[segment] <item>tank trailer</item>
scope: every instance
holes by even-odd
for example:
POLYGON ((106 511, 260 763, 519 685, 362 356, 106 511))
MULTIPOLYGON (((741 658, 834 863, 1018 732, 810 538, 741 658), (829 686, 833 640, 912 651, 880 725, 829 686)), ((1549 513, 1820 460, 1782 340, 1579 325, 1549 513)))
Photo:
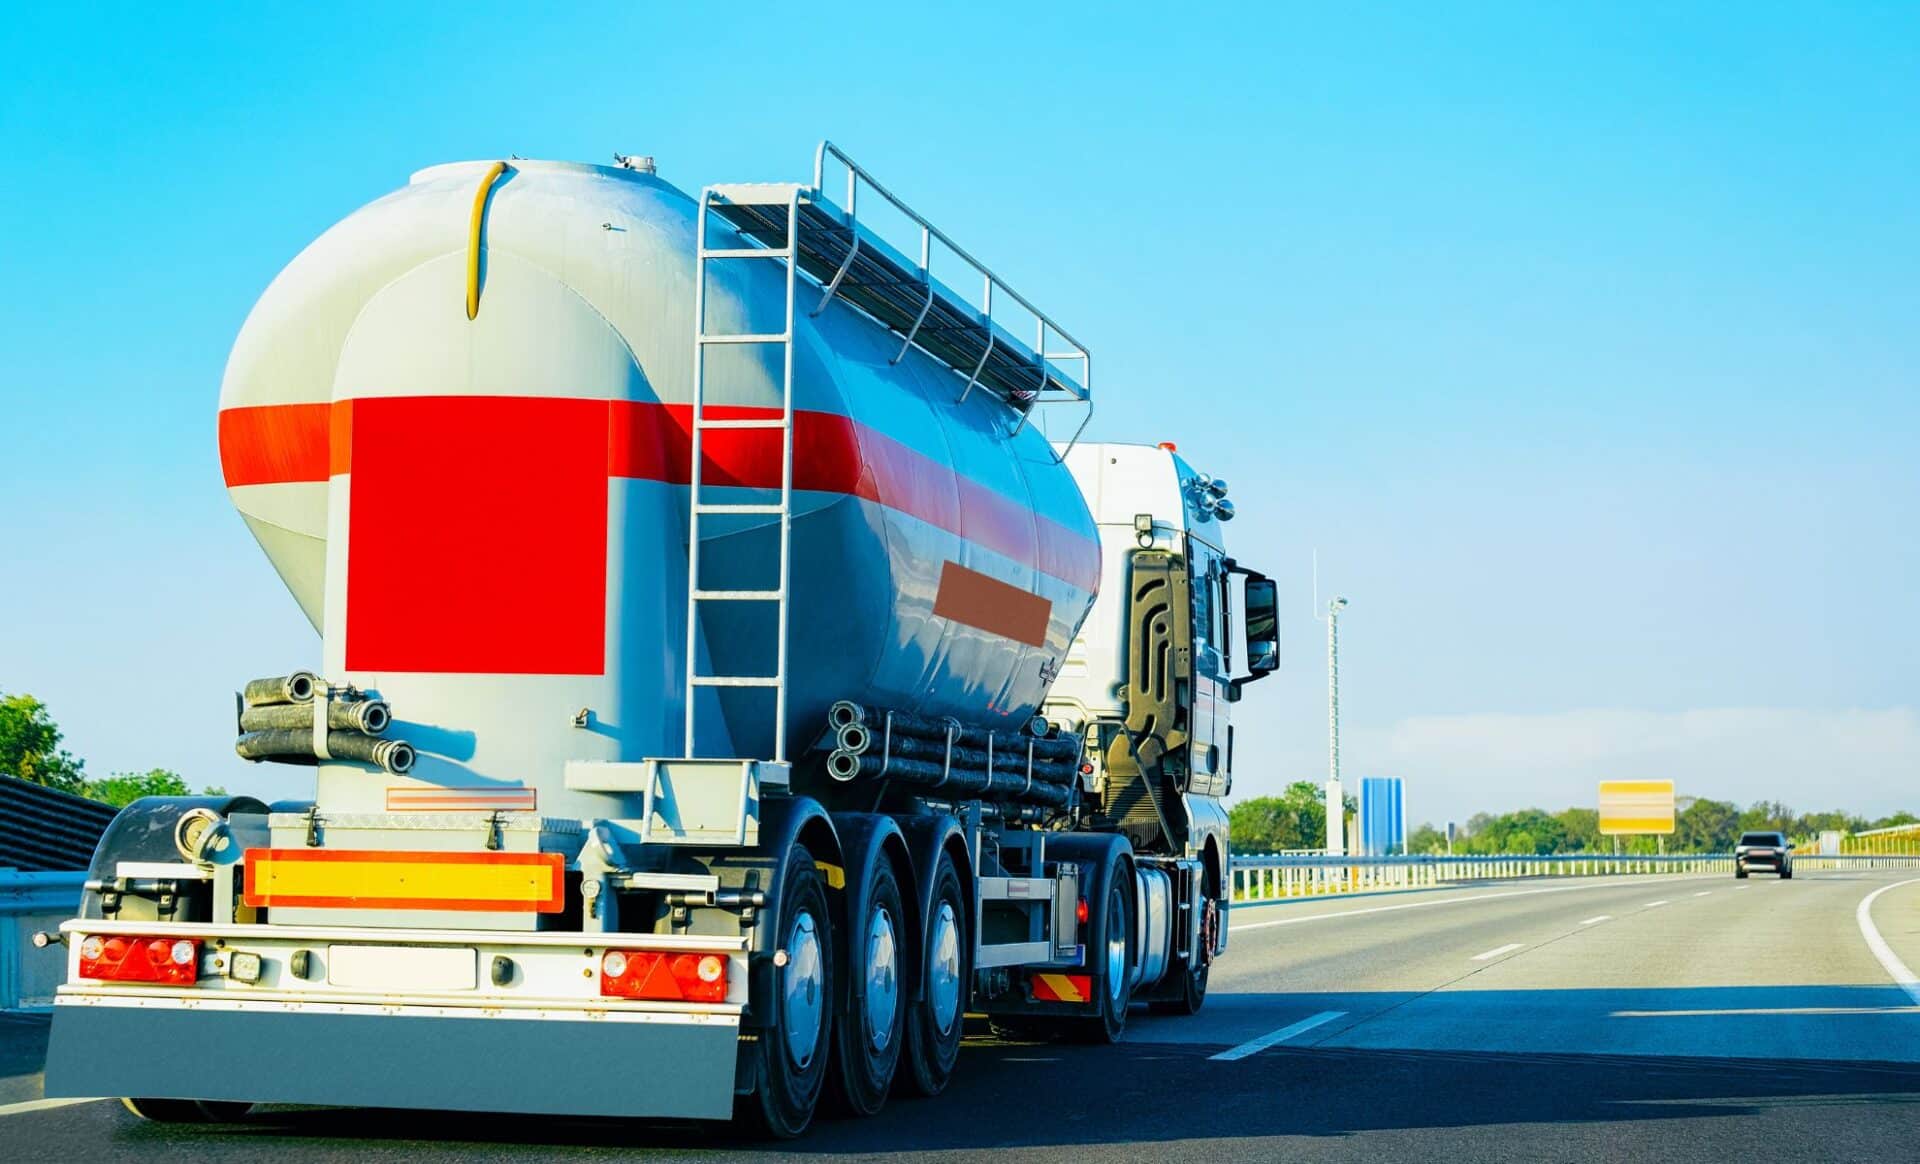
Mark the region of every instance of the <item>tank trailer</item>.
POLYGON ((1192 1014, 1227 943, 1231 704, 1278 665, 1274 583, 1227 552, 1228 487, 1162 446, 1080 442, 1092 398, 1088 349, 834 147, 821 144, 810 182, 711 185, 690 197, 635 157, 611 166, 517 160, 436 165, 327 230, 272 281, 238 335, 221 389, 218 450, 232 502, 321 638, 320 668, 248 683, 236 698, 236 748, 247 759, 311 767, 312 798, 270 804, 244 796, 141 799, 115 818, 93 860, 79 917, 61 927, 69 974, 56 999, 47 1094, 116 1096, 153 1120, 225 1120, 260 1102, 752 1121, 771 1136, 800 1135, 820 1107, 871 1115, 896 1091, 933 1096, 949 1084, 969 1014, 1029 1036, 1114 1041, 1134 1004, 1192 1014))

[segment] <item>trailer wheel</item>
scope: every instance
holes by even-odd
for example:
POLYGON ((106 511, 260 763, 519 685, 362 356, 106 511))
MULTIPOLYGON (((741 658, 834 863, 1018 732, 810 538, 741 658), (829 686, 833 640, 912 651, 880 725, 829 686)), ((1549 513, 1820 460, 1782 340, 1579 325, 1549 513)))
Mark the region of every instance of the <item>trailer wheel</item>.
POLYGON ((957 1063, 964 1031, 964 1019, 970 980, 967 917, 959 879, 950 854, 943 853, 934 869, 931 912, 924 925, 925 948, 922 960, 923 997, 909 1006, 905 1021, 905 1071, 898 1076, 901 1090, 921 1096, 937 1096, 947 1087, 957 1063))
POLYGON ((1109 873, 1104 904, 1103 941, 1099 950, 1093 952, 1100 972, 1096 979, 1102 992, 1100 1014, 1073 1021, 1068 1031, 1076 1041, 1103 1044, 1117 1043, 1123 1034, 1132 997, 1132 974, 1136 956, 1133 947, 1135 899, 1132 890, 1134 879, 1128 862, 1116 860, 1109 873))
POLYGON ((141 1119, 161 1123, 196 1123, 203 1124, 240 1122, 254 1107, 248 1102, 176 1099, 168 1098, 123 1098, 121 1102, 128 1111, 141 1119))
POLYGON ((752 1094, 741 1099, 736 1113, 770 1136, 785 1139, 801 1135, 812 1121, 827 1075, 833 1023, 834 974, 832 922, 825 893, 809 849, 797 842, 788 849, 782 874, 776 937, 778 951, 785 956, 774 974, 775 994, 768 1007, 770 1023, 757 1042, 759 1081, 752 1094))
POLYGON ((848 918, 849 967, 842 977, 832 1074, 834 1106, 852 1115, 871 1116, 883 1108, 900 1061, 904 1037, 906 987, 904 940, 908 934, 898 881, 890 863, 883 857, 869 867, 863 919, 848 918))

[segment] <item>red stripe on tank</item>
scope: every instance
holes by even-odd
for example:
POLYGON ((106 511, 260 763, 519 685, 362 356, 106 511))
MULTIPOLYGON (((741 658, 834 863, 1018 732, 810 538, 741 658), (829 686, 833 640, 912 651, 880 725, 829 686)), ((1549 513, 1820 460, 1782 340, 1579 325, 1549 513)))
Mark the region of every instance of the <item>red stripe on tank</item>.
MULTIPOLYGON (((834 412, 798 411, 795 415, 794 489, 858 496, 906 514, 1089 592, 1098 589, 1099 542, 873 428, 834 412)), ((321 480, 352 468, 353 400, 333 404, 274 405, 223 410, 220 420, 222 462, 228 486, 321 480)), ((690 405, 610 401, 606 473, 616 477, 684 484, 690 480, 690 405)), ((778 489, 780 481, 780 437, 777 430, 709 429, 703 432, 703 480, 708 484, 778 489)), ((409 397, 458 405, 506 399, 563 407, 588 403, 575 398, 409 397)), ((777 418, 778 409, 709 405, 705 414, 714 419, 777 418)))
POLYGON ((330 404, 313 403, 231 408, 219 412, 218 439, 223 474, 227 487, 300 481, 325 481, 328 476, 330 404))

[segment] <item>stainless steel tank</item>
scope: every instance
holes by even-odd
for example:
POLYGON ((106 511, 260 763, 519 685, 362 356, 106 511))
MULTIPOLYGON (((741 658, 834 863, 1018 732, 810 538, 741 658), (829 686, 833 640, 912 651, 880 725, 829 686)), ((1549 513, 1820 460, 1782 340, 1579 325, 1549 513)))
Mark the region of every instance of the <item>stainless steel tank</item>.
MULTIPOLYGON (((436 166, 330 229, 279 274, 242 327, 222 387, 219 438, 225 478, 235 505, 323 639, 323 674, 379 692, 421 760, 405 778, 339 762, 320 765, 318 800, 332 812, 501 808, 570 816, 618 815, 617 794, 569 791, 561 780, 566 761, 626 761, 682 754, 695 200, 651 174, 584 164, 514 161, 486 203, 478 313, 467 315, 470 210, 489 162, 436 166)), ((788 749, 802 753, 834 699, 1015 726, 1037 707, 1098 590, 1099 537, 1076 484, 1047 441, 1001 400, 980 391, 959 402, 961 379, 916 349, 894 364, 900 340, 838 299, 816 316, 799 313, 794 355, 796 421, 788 749)), ((785 275, 770 261, 714 265, 707 289, 708 330, 779 331, 785 275)), ((701 558, 706 585, 771 585, 778 537, 768 517, 703 518, 701 558)), ((779 433, 748 429, 707 432, 703 476, 726 500, 765 500, 779 484, 779 433)), ((737 673, 771 670, 773 608, 762 603, 707 603, 697 639, 709 665, 737 673)), ((782 378, 771 353, 744 345, 707 358, 707 400, 748 416, 778 414, 782 378)), ((731 695, 722 715, 701 716, 701 754, 770 756, 770 718, 750 694, 731 695)))

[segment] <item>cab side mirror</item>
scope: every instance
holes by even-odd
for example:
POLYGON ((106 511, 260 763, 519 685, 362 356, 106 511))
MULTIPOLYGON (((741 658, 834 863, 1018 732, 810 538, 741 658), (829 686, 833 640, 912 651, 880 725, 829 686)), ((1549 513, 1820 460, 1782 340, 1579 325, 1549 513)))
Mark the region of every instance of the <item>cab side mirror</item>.
POLYGON ((1246 629, 1248 648, 1248 670, 1255 675, 1264 675, 1280 669, 1277 606, 1277 585, 1269 578, 1250 578, 1245 587, 1246 629))
POLYGON ((1249 674, 1230 680, 1229 701, 1238 701, 1245 685, 1258 680, 1278 670, 1281 662, 1279 638, 1277 586, 1269 577, 1231 564, 1229 569, 1246 575, 1243 602, 1247 668, 1249 674))

